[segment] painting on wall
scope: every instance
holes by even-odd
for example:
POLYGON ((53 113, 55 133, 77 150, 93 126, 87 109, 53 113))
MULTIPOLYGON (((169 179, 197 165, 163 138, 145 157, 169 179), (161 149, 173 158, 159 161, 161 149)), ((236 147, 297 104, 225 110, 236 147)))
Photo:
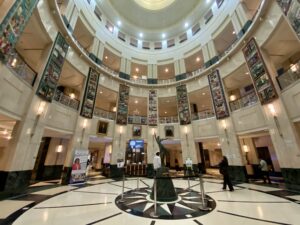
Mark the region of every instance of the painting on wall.
POLYGON ((174 137, 174 126, 168 126, 170 125, 164 127, 165 133, 165 137, 174 137))
POLYGON ((176 87, 177 95, 177 104, 179 119, 181 125, 191 124, 191 118, 189 105, 188 96, 186 85, 181 85, 176 87))
POLYGON ((142 127, 143 126, 137 125, 133 125, 132 136, 135 137, 141 137, 142 127))
POLYGON ((69 46, 65 39, 64 38, 60 33, 58 33, 56 38, 52 49, 47 63, 41 78, 38 89, 37 88, 36 94, 46 101, 51 102, 54 96, 56 89, 61 73, 65 58, 66 57, 69 46))
POLYGON ((157 90, 149 90, 148 114, 148 125, 151 126, 156 126, 158 123, 158 114, 157 105, 158 103, 157 90))
POLYGON ((215 70, 214 72, 208 75, 208 77, 209 85, 213 102, 215 113, 217 119, 221 119, 229 116, 229 112, 226 99, 224 93, 222 82, 218 70, 215 70))
POLYGON ((99 121, 98 123, 98 127, 97 132, 98 134, 102 134, 106 135, 108 130, 109 123, 105 121, 99 121))
POLYGON ((120 83, 119 90, 119 95, 117 111, 117 116, 116 123, 120 125, 127 125, 128 109, 129 93, 130 89, 128 86, 121 84, 120 83))
POLYGON ((92 118, 93 116, 94 107, 96 99, 97 93, 98 83, 100 75, 97 71, 91 68, 90 67, 89 73, 86 84, 85 92, 84 97, 82 102, 81 115, 82 116, 88 118, 92 118))
POLYGON ((244 56, 246 60, 254 86, 255 89, 262 104, 266 104, 278 97, 274 86, 263 59, 258 46, 254 38, 252 38, 246 45, 243 49, 244 56))

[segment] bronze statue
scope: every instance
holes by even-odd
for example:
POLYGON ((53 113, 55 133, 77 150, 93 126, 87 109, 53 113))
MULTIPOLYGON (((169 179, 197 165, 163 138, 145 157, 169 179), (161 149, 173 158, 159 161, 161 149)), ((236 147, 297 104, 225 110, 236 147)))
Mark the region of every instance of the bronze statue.
POLYGON ((157 142, 159 148, 161 159, 162 167, 163 167, 167 166, 165 164, 165 159, 166 155, 169 155, 169 152, 167 148, 165 148, 165 146, 161 143, 165 140, 167 140, 167 138, 163 139, 162 139, 158 136, 155 135, 157 134, 154 134, 156 142, 157 142))

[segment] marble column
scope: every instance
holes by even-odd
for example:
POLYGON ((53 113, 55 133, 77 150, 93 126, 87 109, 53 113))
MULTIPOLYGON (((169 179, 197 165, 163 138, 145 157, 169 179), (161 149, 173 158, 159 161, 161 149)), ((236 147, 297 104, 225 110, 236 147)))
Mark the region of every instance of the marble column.
POLYGON ((99 42, 97 54, 97 56, 102 62, 103 60, 105 47, 103 43, 100 41, 99 42))
POLYGON ((236 11, 235 10, 231 16, 231 21, 233 25, 235 33, 236 33, 237 37, 239 37, 243 35, 243 33, 240 33, 242 29, 242 26, 238 18, 236 11))

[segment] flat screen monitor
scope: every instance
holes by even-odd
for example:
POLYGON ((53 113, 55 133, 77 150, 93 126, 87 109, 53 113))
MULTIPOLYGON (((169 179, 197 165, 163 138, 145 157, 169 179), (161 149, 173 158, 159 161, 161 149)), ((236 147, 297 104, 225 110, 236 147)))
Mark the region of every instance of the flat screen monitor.
POLYGON ((132 150, 133 149, 143 149, 144 147, 144 140, 140 140, 132 139, 133 140, 129 140, 129 144, 132 150))

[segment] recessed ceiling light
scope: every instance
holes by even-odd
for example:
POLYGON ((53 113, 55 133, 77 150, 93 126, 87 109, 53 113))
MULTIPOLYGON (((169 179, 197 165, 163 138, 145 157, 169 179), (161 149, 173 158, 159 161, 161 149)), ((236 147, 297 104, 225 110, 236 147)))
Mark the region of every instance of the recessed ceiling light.
POLYGON ((206 95, 205 91, 204 93, 203 91, 202 95, 206 95))
POLYGON ((164 113, 167 114, 166 110, 164 113))
POLYGON ((105 56, 105 59, 108 59, 108 56, 105 56))
POLYGON ((113 32, 113 27, 110 26, 109 29, 110 32, 113 32))
POLYGON ((200 61, 200 57, 197 57, 196 60, 198 63, 200 61))
POLYGON ((138 100, 135 100, 135 104, 139 103, 138 102, 138 100))
POLYGON ((119 19, 117 22, 118 27, 119 26, 123 25, 122 24, 122 23, 119 19))
POLYGON ((209 2, 210 4, 210 0, 206 0, 207 5, 209 2))
POLYGON ((164 32, 162 35, 162 38, 165 38, 166 36, 166 34, 164 32))
POLYGON ((186 29, 189 25, 187 21, 184 25, 184 26, 186 29))
POLYGON ((165 101, 168 103, 171 101, 167 100, 165 101))
POLYGON ((139 72, 139 68, 136 68, 135 71, 138 72, 139 72))
POLYGON ((101 91, 98 93, 102 94, 104 92, 101 91))
POLYGON ((135 75, 133 77, 135 80, 139 77, 135 75))
POLYGON ((169 72, 168 68, 165 68, 165 72, 168 73, 169 72))
POLYGON ((143 38, 141 37, 143 37, 143 33, 139 33, 139 37, 143 38))
POLYGON ((249 75, 249 72, 244 73, 247 75, 249 75))
POLYGON ((236 34, 235 30, 234 32, 233 30, 232 34, 236 34))

